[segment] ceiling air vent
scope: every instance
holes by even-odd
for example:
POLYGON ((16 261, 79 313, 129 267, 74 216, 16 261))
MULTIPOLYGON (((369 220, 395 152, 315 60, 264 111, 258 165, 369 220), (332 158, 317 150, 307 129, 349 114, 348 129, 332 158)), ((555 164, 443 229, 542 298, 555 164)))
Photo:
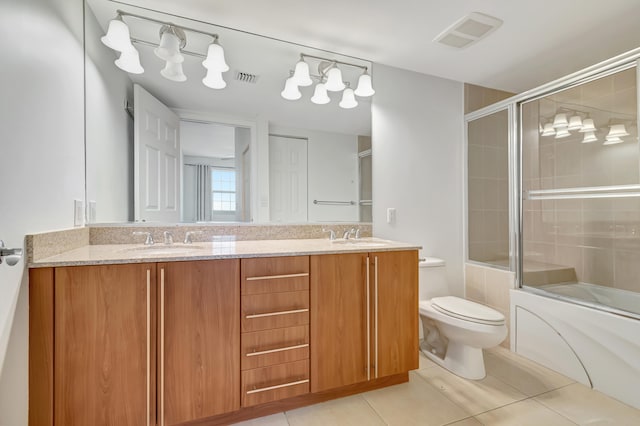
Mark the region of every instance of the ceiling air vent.
POLYGON ((434 41, 448 46, 460 49, 468 46, 484 38, 501 26, 503 21, 497 18, 477 12, 473 12, 457 21, 437 36, 434 41))
POLYGON ((237 71, 235 77, 236 80, 242 82, 256 84, 259 77, 259 76, 255 74, 248 73, 239 71, 237 71))

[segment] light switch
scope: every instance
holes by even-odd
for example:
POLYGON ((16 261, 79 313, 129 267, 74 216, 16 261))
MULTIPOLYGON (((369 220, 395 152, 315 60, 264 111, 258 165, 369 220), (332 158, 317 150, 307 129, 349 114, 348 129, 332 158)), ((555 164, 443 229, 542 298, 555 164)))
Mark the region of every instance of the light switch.
POLYGON ((387 223, 390 224, 394 224, 396 220, 396 209, 394 208, 387 208, 387 223))

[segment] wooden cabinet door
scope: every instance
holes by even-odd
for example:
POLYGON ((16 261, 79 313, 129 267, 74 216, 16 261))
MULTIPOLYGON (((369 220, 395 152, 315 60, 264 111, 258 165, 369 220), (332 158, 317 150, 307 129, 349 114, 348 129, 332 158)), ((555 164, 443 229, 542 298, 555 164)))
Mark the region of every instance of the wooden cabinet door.
POLYGON ((418 256, 417 251, 398 251, 396 252, 382 252, 370 253, 371 263, 378 270, 374 272, 373 286, 376 287, 375 279, 377 275, 377 288, 373 289, 375 296, 374 316, 375 328, 373 339, 374 343, 375 378, 402 373, 418 368, 418 256))
POLYGON ((178 262, 158 264, 158 273, 160 277, 159 302, 159 395, 159 426, 172 425, 238 410, 240 405, 240 261, 236 259, 178 262))
POLYGON ((350 254, 324 255, 311 256, 310 262, 311 276, 310 288, 311 322, 311 392, 317 392, 340 387, 368 380, 368 325, 367 318, 366 253, 350 254))
POLYGON ((156 387, 155 378, 155 299, 156 293, 155 264, 129 264, 70 267, 55 268, 55 275, 54 412, 55 424, 68 426, 75 425, 155 425, 155 391, 156 387))

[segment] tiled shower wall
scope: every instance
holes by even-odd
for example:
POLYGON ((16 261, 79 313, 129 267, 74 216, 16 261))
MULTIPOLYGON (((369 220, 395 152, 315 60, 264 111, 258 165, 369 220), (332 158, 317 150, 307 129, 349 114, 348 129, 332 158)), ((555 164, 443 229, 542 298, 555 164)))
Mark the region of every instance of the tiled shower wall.
MULTIPOLYGON (((630 69, 525 105, 523 109, 523 178, 524 190, 640 184, 640 156, 635 125, 636 103, 636 69, 630 69), (583 133, 573 132, 570 137, 560 139, 540 136, 539 123, 551 120, 556 111, 568 105, 578 105, 577 109, 589 112, 600 130, 597 134, 599 142, 582 143, 583 133), (625 138, 625 142, 614 145, 602 145, 608 125, 621 114, 626 114, 631 118, 627 125, 631 135, 625 138), (594 105, 599 109, 588 109, 594 105)), ((640 292, 640 197, 622 198, 534 200, 525 200, 523 204, 523 236, 525 261, 573 267, 578 281, 640 292)), ((546 283, 538 282, 530 285, 546 283)))

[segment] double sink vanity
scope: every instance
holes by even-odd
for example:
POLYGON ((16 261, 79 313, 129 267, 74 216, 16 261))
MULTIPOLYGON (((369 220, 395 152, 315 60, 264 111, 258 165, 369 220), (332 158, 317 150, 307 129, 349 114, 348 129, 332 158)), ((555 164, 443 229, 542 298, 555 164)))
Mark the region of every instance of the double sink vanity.
POLYGON ((133 425, 226 424, 407 381, 409 371, 418 367, 418 246, 371 238, 329 240, 325 238, 234 240, 226 239, 204 242, 164 244, 89 244, 47 257, 30 259, 30 425, 133 425))

